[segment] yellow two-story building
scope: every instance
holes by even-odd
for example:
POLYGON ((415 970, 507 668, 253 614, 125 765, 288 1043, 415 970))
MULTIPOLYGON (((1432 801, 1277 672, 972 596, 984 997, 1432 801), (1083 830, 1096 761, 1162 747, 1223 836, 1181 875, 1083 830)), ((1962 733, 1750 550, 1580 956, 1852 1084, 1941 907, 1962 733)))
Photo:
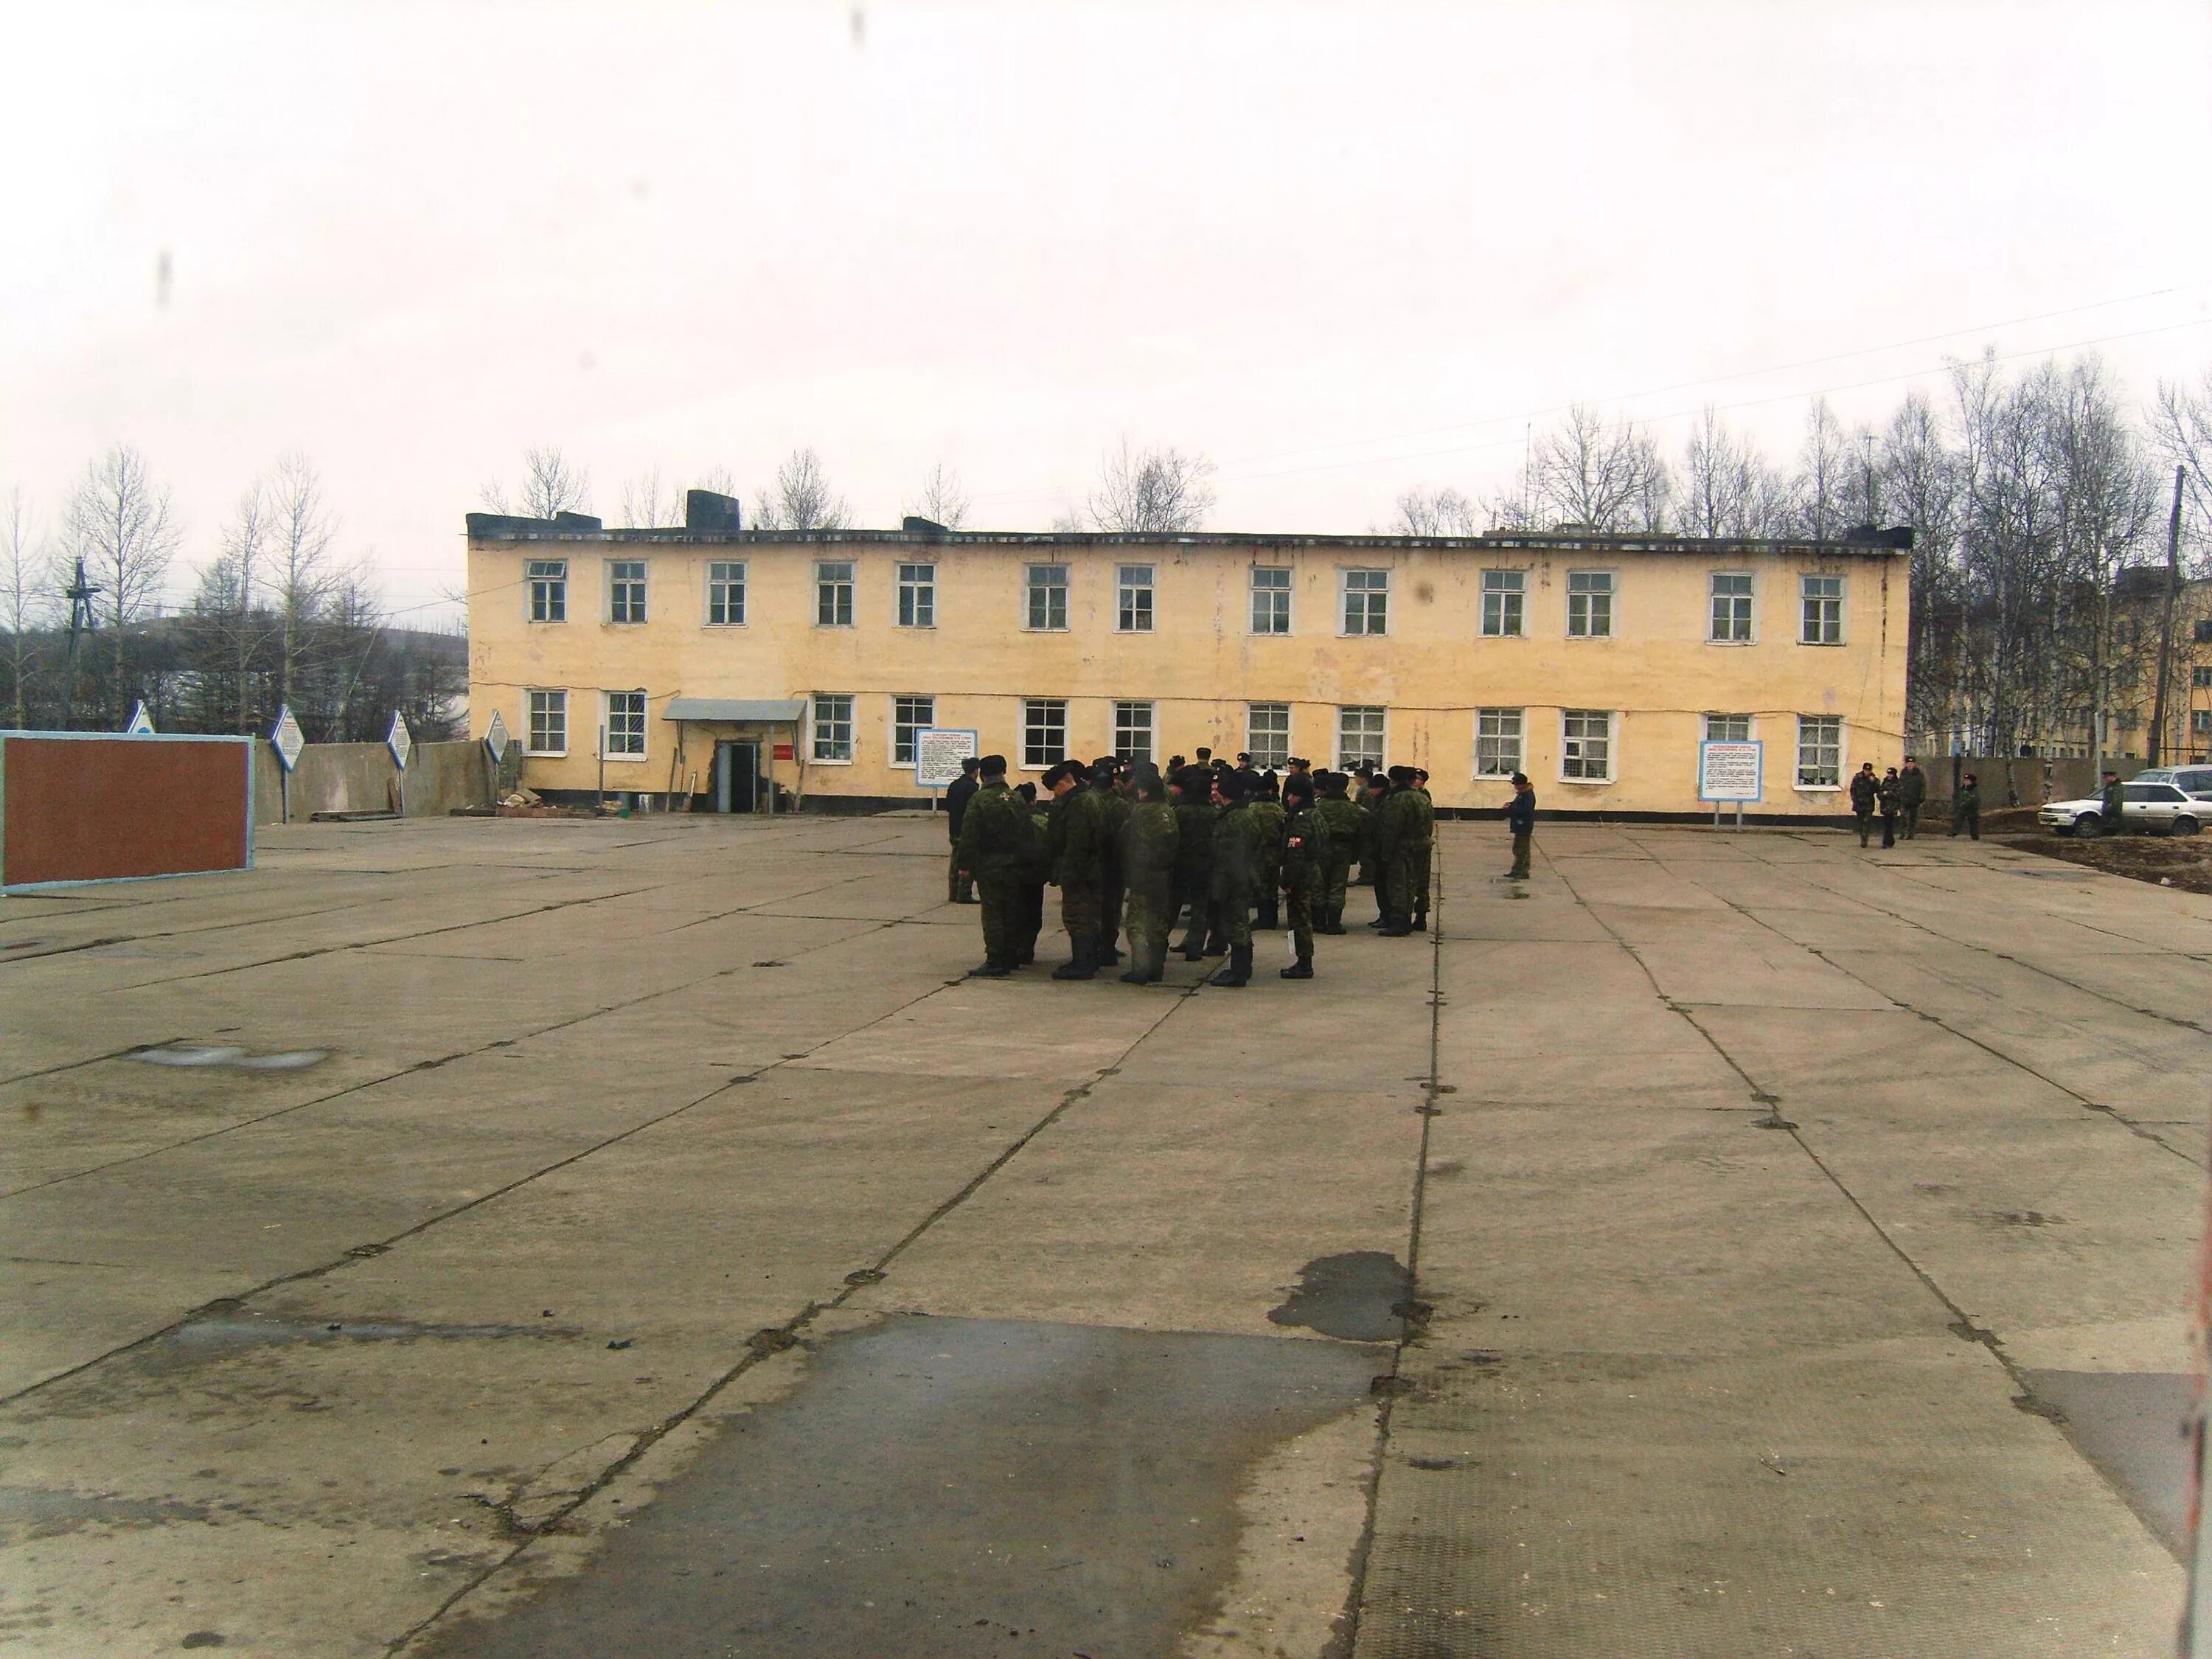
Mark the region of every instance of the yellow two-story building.
POLYGON ((1702 813, 1700 744, 1758 743, 1756 817, 1833 815, 1846 777, 1864 760, 1893 765, 1902 755, 1909 532, 1821 544, 1560 533, 1448 537, 967 532, 909 520, 902 532, 739 532, 735 501, 694 491, 686 529, 608 530, 578 514, 549 521, 470 514, 468 586, 472 730, 483 735, 495 711, 522 747, 524 783, 554 799, 618 792, 714 810, 865 810, 927 801, 914 776, 915 733, 933 727, 974 730, 981 752, 1004 752, 1019 778, 1062 758, 1250 753, 1255 765, 1403 763, 1425 768, 1440 811, 1499 807, 1516 769, 1529 774, 1546 811, 1666 817, 1702 813))

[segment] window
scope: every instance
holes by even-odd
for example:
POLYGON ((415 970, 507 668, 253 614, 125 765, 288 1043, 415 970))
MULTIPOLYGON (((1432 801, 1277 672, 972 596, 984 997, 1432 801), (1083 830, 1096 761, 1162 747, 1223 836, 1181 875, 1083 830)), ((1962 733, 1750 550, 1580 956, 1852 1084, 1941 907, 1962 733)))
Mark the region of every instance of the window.
POLYGON ((1509 777, 1522 769, 1524 713, 1522 708, 1478 708, 1476 729, 1475 775, 1479 777, 1509 777))
POLYGON ((1613 635, 1614 580, 1613 573, 1584 571, 1568 574, 1568 601, 1567 635, 1571 638, 1605 638, 1613 635))
POLYGON ((646 755, 646 694, 641 690, 605 692, 605 755, 609 758, 641 759, 646 755))
POLYGON ((526 752, 534 755, 558 756, 567 753, 567 692, 563 690, 531 690, 528 695, 528 727, 526 752))
POLYGON ((1065 757, 1066 739, 1066 702, 1059 699, 1024 699, 1023 708, 1023 767, 1038 769, 1052 766, 1065 757))
POLYGON ((1386 709, 1378 706, 1345 706, 1339 708, 1339 722, 1337 769, 1350 773, 1364 763, 1382 766, 1384 758, 1386 709))
POLYGON ((609 621, 617 623, 630 624, 643 623, 647 618, 646 598, 647 568, 644 561, 616 560, 609 562, 609 621))
POLYGON ((2203 689, 2212 688, 2212 667, 2203 666, 2194 666, 2191 670, 2191 685, 2193 689, 2203 689))
POLYGON ((1802 643, 1818 645, 1838 645, 1843 642, 1844 578, 1835 576, 1806 576, 1802 579, 1802 643))
POLYGON ((1708 742, 1750 742, 1753 735, 1753 716, 1747 714, 1709 714, 1704 715, 1704 738, 1708 742))
POLYGON ((1612 712, 1569 709, 1562 712, 1562 779, 1585 781, 1610 781, 1612 775, 1613 715, 1612 712))
POLYGON ((2192 623, 2192 639, 2195 643, 2212 643, 2212 619, 2199 618, 2192 623))
POLYGON ((1117 567, 1117 630, 1123 632, 1150 632, 1153 630, 1154 567, 1148 565, 1121 565, 1117 567))
POLYGON ((817 694, 812 698, 812 728, 811 758, 817 762, 850 763, 854 757, 854 696, 849 694, 817 694))
POLYGON ((1355 569, 1343 572, 1344 622, 1343 633, 1348 635, 1386 635, 1389 573, 1386 570, 1355 569))
POLYGON ((1800 788, 1832 788, 1841 787, 1843 720, 1833 716, 1800 716, 1798 722, 1796 787, 1800 788))
POLYGON ((926 629, 934 627, 934 593, 936 567, 933 563, 900 563, 896 568, 897 595, 897 626, 926 629))
POLYGON ((823 627, 848 627, 854 624, 854 567, 851 562, 817 562, 815 568, 817 598, 817 625, 823 627))
POLYGON ((1035 631, 1064 631, 1068 626, 1069 566, 1063 564, 1025 566, 1026 627, 1035 631))
POLYGON ((916 732, 935 725, 933 696, 895 696, 892 701, 892 764, 899 766, 913 766, 916 757, 916 732))
POLYGON ((1117 702, 1115 706, 1114 752, 1121 761, 1150 761, 1153 758, 1154 705, 1148 702, 1117 702))
POLYGON ((1526 572, 1516 570, 1486 570, 1482 573, 1482 635, 1490 637, 1523 637, 1526 572))
POLYGON ((2212 734, 2212 710, 2196 710, 2191 712, 2191 726, 2192 733, 2199 735, 2212 734))
POLYGON ((710 562, 708 569, 708 623, 715 626, 740 626, 745 622, 745 594, 746 567, 743 562, 710 562))
POLYGON ((2186 801, 2190 799, 2183 791, 2171 785, 2129 783, 2123 786, 2124 801, 2136 803, 2172 804, 2186 801))
POLYGON ((1286 764, 1290 755, 1291 712, 1288 703, 1255 702, 1248 705, 1247 739, 1244 746, 1256 768, 1279 768, 1286 764))
POLYGON ((565 623, 567 560, 530 560, 526 566, 530 609, 530 620, 534 623, 565 623))
POLYGON ((1715 573, 1711 577, 1711 608, 1710 640, 1716 642, 1747 643, 1753 641, 1753 576, 1745 573, 1715 573))
POLYGON ((1250 570, 1251 629, 1252 634, 1287 635, 1291 631, 1291 570, 1287 568, 1255 567, 1250 570))

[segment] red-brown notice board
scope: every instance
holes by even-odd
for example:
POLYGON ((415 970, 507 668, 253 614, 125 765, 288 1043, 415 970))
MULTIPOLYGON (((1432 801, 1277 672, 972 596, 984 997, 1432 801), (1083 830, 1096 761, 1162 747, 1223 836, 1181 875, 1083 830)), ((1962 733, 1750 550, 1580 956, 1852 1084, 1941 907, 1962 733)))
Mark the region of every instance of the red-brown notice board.
POLYGON ((89 881, 242 869, 252 865, 252 739, 146 736, 12 733, 0 738, 0 887, 12 889, 52 883, 89 881))

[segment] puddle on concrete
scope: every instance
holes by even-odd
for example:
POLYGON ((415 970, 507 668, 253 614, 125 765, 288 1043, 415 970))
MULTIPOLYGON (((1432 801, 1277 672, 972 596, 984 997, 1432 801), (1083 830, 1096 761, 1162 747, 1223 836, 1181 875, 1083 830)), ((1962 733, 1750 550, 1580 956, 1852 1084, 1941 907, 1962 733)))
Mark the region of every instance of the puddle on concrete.
POLYGON ((495 1624, 458 1624, 426 1651, 442 1659, 583 1659, 634 1653, 661 1659, 831 1656, 1158 1655, 1211 1616, 1237 1565, 1238 1489, 1248 1470, 1279 1444, 1364 1404, 1382 1360, 1373 1350, 1328 1342, 903 1316, 823 1345, 796 1395, 734 1420, 633 1522, 613 1534, 589 1568, 495 1624))
POLYGON ((326 1059, 329 1051, 316 1049, 287 1051, 256 1055, 241 1047, 179 1043, 132 1052, 125 1057, 146 1063, 176 1067, 208 1067, 252 1071, 282 1071, 302 1069, 326 1059))
POLYGON ((1300 1272, 1298 1286, 1267 1316, 1274 1324, 1307 1328, 1325 1335, 1356 1341, 1395 1341, 1401 1336, 1401 1323, 1393 1309, 1410 1295, 1410 1279, 1406 1268, 1389 1255, 1369 1250, 1326 1256, 1311 1261, 1300 1272))
POLYGON ((424 1324, 397 1320, 325 1320, 275 1317, 240 1309, 192 1318, 161 1339, 163 1347, 191 1352, 220 1352, 274 1344, 422 1340, 488 1340, 508 1338, 574 1338, 580 1334, 572 1328, 550 1325, 460 1324, 424 1324))
POLYGON ((111 1495, 20 1487, 0 1487, 0 1525, 33 1539, 65 1536, 91 1525, 119 1529, 137 1529, 185 1522, 206 1522, 211 1517, 208 1504, 161 1499, 129 1498, 111 1495))
POLYGON ((2063 1414, 2063 1431, 2076 1449, 2105 1476, 2153 1533, 2179 1559, 2186 1549, 2190 1445, 2185 1433, 2193 1401, 2194 1381, 2188 1374, 2030 1370, 2024 1374, 2032 1399, 2063 1414))

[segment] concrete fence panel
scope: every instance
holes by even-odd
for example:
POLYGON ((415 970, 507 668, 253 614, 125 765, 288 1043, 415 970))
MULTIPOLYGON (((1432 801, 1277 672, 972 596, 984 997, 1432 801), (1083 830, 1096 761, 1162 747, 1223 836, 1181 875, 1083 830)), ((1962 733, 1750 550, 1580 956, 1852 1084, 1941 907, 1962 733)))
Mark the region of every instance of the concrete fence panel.
MULTIPOLYGON (((289 782, 289 815, 293 822, 303 822, 320 812, 383 812, 395 810, 399 801, 398 771, 387 748, 381 743, 307 745, 289 782)), ((404 801, 407 816, 443 816, 458 807, 487 805, 490 799, 489 768, 482 744, 472 741, 416 744, 405 777, 404 801)), ((284 816, 285 787, 274 750, 264 743, 257 770, 256 821, 278 823, 284 816)))

